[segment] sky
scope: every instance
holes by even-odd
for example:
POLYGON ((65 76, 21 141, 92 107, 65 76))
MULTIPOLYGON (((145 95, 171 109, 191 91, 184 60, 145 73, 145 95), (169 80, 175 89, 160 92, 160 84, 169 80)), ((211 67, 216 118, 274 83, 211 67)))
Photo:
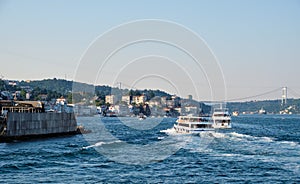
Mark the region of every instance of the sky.
MULTIPOLYGON (((188 1, 164 0, 140 1, 136 0, 120 1, 113 0, 107 1, 89 1, 69 0, 64 1, 52 0, 47 1, 29 0, 25 1, 9 0, 10 1, 0 0, 0 75, 5 79, 28 80, 39 80, 47 78, 61 78, 71 80, 77 79, 78 66, 82 66, 82 60, 90 47, 100 36, 117 27, 126 23, 146 19, 160 20, 175 23, 184 27, 196 34, 207 44, 220 66, 225 81, 223 89, 214 88, 214 90, 224 91, 224 99, 235 99, 252 96, 286 86, 294 91, 288 96, 299 98, 300 90, 299 80, 300 76, 300 0, 232 0, 188 1)), ((179 65, 190 67, 191 71, 187 70, 191 75, 197 86, 202 93, 193 91, 193 86, 184 85, 183 77, 188 75, 178 73, 177 80, 168 80, 168 75, 161 77, 162 73, 154 77, 143 78, 142 73, 134 78, 114 74, 114 66, 120 66, 115 71, 121 71, 121 59, 126 57, 130 58, 130 54, 135 53, 139 56, 159 53, 160 48, 164 48, 164 54, 171 53, 174 58, 179 51, 159 45, 144 44, 143 46, 136 45, 122 52, 128 51, 127 55, 121 52, 119 57, 112 58, 110 64, 111 68, 96 77, 95 83, 113 85, 119 81, 132 87, 141 88, 157 88, 168 92, 186 96, 190 93, 200 100, 210 100, 212 96, 211 89, 205 79, 205 73, 199 72, 199 79, 191 73, 193 68, 189 63, 189 58, 184 58, 179 52, 177 59, 181 59, 187 62, 179 65), (150 47, 154 52, 143 52, 150 47), (107 79, 113 78, 117 79, 111 82, 107 79)), ((280 98, 281 94, 280 90, 271 94, 247 100, 280 98)), ((141 66, 132 65, 125 74, 140 70, 141 66)), ((168 68, 169 64, 161 60, 160 68, 168 68)), ((154 57, 147 62, 155 62, 161 59, 154 57)), ((111 37, 112 43, 116 37, 111 37)), ((85 75, 89 75, 88 68, 85 75)), ((215 99, 221 99, 222 95, 215 99)))

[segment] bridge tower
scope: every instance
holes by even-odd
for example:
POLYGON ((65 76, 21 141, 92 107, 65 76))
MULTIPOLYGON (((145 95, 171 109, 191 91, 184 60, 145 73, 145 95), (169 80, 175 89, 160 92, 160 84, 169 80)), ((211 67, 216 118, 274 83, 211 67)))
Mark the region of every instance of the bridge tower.
POLYGON ((281 104, 282 106, 286 105, 287 101, 287 87, 283 87, 282 90, 282 99, 281 104))

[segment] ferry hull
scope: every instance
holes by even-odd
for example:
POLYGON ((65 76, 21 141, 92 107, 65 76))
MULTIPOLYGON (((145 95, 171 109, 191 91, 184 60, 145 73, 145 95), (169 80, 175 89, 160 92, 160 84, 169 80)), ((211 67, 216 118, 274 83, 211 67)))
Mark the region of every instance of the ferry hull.
POLYGON ((221 124, 217 123, 219 124, 214 124, 213 127, 217 129, 230 129, 231 128, 231 124, 227 125, 229 124, 221 124))
POLYGON ((200 128, 194 129, 196 128, 190 128, 182 126, 174 125, 174 128, 177 133, 190 134, 195 134, 195 135, 200 133, 203 132, 211 132, 216 130, 213 128, 200 128))

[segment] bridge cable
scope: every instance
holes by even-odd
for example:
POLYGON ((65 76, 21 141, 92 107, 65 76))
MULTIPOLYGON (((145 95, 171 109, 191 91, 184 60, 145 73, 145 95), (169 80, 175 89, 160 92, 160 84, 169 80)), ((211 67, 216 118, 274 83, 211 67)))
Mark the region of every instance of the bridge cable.
POLYGON ((262 96, 273 93, 280 90, 280 92, 282 88, 280 87, 281 88, 277 88, 273 90, 269 91, 259 94, 251 96, 240 98, 238 98, 226 100, 228 102, 236 101, 243 100, 247 99, 254 98, 262 96))

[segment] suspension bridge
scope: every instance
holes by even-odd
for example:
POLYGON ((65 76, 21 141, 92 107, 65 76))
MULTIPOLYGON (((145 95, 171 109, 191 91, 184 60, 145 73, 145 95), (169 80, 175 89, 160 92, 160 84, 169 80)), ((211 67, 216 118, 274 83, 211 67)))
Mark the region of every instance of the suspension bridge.
POLYGON ((300 98, 300 94, 295 90, 291 88, 285 87, 281 87, 268 91, 258 94, 250 96, 238 98, 231 99, 225 100, 228 102, 242 101, 249 100, 265 96, 272 94, 279 93, 281 90, 281 96, 277 99, 281 98, 281 102, 283 106, 284 105, 287 103, 288 95, 288 90, 290 95, 290 97, 293 98, 300 98))
MULTIPOLYGON (((281 100, 282 105, 285 105, 287 102, 288 96, 288 92, 290 98, 300 98, 300 93, 293 89, 289 87, 280 87, 273 89, 265 92, 249 96, 236 98, 228 99, 221 101, 201 101, 207 103, 211 103, 230 102, 234 102, 251 100, 266 96, 268 95, 277 93, 277 96, 280 91, 281 91, 281 96, 278 96, 278 99, 282 99, 281 100)), ((136 87, 125 84, 126 83, 117 82, 115 86, 119 88, 120 90, 124 85, 124 87, 129 89, 138 90, 136 87)))

